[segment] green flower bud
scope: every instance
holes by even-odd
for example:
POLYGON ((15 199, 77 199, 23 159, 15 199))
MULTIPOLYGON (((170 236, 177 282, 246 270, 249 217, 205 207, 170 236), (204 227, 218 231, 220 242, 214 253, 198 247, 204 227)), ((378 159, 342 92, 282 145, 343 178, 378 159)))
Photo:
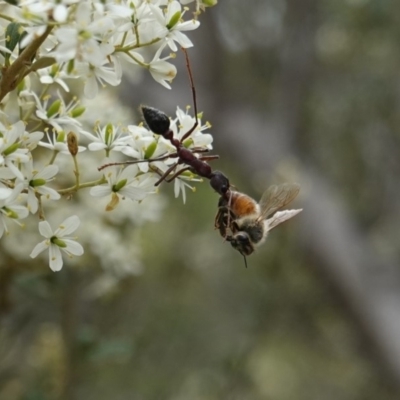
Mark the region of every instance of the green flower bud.
POLYGON ((179 21, 181 17, 181 12, 179 11, 177 11, 171 18, 166 27, 167 27, 168 30, 172 29, 179 21))
POLYGON ((88 31, 81 31, 79 34, 80 38, 85 39, 87 40, 92 38, 92 34, 88 31))
POLYGON ((127 179, 122 179, 124 180, 119 181, 117 184, 113 185, 112 191, 115 192, 117 192, 125 186, 127 182, 127 179))
POLYGON ((50 241, 54 244, 61 248, 65 248, 67 247, 66 243, 62 240, 54 236, 53 236, 50 241))
POLYGON ((114 136, 114 129, 112 124, 110 122, 106 127, 105 139, 105 143, 109 145, 112 141, 114 136))
POLYGON ((71 74, 73 72, 74 68, 74 59, 73 59, 69 61, 67 66, 67 70, 68 74, 71 74))
POLYGON ((183 145, 185 148, 189 148, 190 146, 194 144, 194 142, 192 138, 187 138, 189 139, 184 140, 183 145))
POLYGON ((59 71, 59 67, 58 64, 53 64, 50 69, 50 75, 53 77, 55 77, 59 71))
POLYGON ((10 146, 3 151, 3 155, 6 156, 11 154, 16 151, 19 147, 19 143, 14 143, 14 144, 10 146))
POLYGON ((157 147, 157 142, 153 141, 146 149, 144 155, 144 159, 150 159, 154 153, 157 147))
POLYGON ((57 133, 57 137, 56 141, 60 143, 63 143, 65 140, 65 133, 64 131, 60 131, 57 133))
POLYGON ((29 182, 29 186, 33 187, 42 186, 46 184, 46 180, 42 179, 34 179, 29 182))
POLYGON ((86 108, 83 106, 77 106, 70 112, 70 116, 74 118, 76 118, 80 116, 85 112, 86 108))
POLYGON ((218 2, 218 0, 202 0, 202 4, 206 7, 210 7, 215 6, 218 2))
POLYGON ((61 105, 61 101, 62 100, 58 99, 51 104, 47 111, 47 117, 49 118, 53 116, 60 110, 61 105))
POLYGON ((8 218, 17 219, 18 219, 18 214, 14 211, 6 207, 3 207, 3 209, 5 212, 8 218))

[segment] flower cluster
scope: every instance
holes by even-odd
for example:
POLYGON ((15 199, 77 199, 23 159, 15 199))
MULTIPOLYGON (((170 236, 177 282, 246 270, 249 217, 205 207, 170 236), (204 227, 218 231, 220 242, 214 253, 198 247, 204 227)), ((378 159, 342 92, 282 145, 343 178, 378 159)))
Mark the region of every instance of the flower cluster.
MULTIPOLYGON (((45 240, 34 247, 30 255, 35 257, 44 250, 48 249, 50 269, 57 271, 63 267, 62 252, 70 256, 83 255, 83 247, 69 235, 78 228, 81 219, 76 215, 66 215, 66 219, 53 231, 47 217, 46 207, 57 209, 53 204, 71 197, 79 190, 89 188, 91 196, 106 198, 106 211, 114 210, 126 198, 139 202, 157 191, 153 183, 177 160, 173 156, 177 150, 166 139, 154 134, 141 124, 135 125, 109 120, 90 126, 89 101, 100 96, 103 88, 120 84, 125 66, 147 69, 155 81, 169 89, 177 70, 171 62, 178 47, 187 48, 193 46, 186 33, 199 27, 198 15, 204 8, 215 4, 216 0, 195 0, 194 15, 184 5, 193 2, 189 0, 123 0, 119 1, 99 0, 20 0, 17 6, 9 5, 0 17, 0 64, 3 71, 0 84, 0 101, 3 107, 0 114, 0 237, 9 232, 10 220, 21 226, 30 214, 36 214, 41 221, 37 226, 45 240), (113 164, 122 155, 138 162, 123 168, 113 164), (79 154, 85 151, 93 155, 90 167, 92 172, 86 173, 88 160, 79 154), (75 87, 82 88, 85 104, 73 94, 75 87), (97 167, 105 164, 112 164, 99 173, 97 167), (83 180, 83 171, 92 178, 83 180)), ((208 125, 199 124, 185 144, 189 148, 206 150, 211 148, 212 136, 204 132, 208 125)), ((175 119, 171 121, 171 128, 178 139, 194 126, 195 118, 178 108, 175 119)), ((182 173, 175 181, 175 194, 185 196, 185 190, 196 177, 191 174, 182 173)))

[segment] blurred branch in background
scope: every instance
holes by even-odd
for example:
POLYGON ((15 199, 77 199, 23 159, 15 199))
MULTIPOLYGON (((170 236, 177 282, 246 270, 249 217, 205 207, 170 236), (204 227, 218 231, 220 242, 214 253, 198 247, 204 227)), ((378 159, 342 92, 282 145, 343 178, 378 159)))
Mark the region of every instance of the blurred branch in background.
MULTIPOLYGON (((349 79, 345 71, 326 71, 315 51, 318 35, 332 23, 323 12, 334 6, 332 1, 319 2, 311 0, 306 2, 286 1, 287 10, 278 46, 278 57, 273 88, 269 95, 269 113, 265 117, 241 103, 239 94, 219 99, 217 118, 219 142, 230 149, 244 176, 261 175, 263 181, 270 181, 274 171, 283 171, 283 179, 298 181, 303 188, 302 205, 304 212, 301 218, 301 240, 306 248, 318 257, 318 266, 338 287, 383 361, 391 372, 394 382, 400 382, 400 290, 399 261, 395 258, 386 257, 376 251, 368 229, 364 229, 342 197, 346 176, 354 173, 351 166, 344 164, 341 155, 349 151, 345 140, 341 145, 331 168, 340 170, 344 182, 333 182, 317 163, 313 162, 313 153, 327 141, 331 140, 323 129, 309 125, 313 110, 307 109, 318 85, 325 80, 333 79, 328 74, 337 74, 335 79, 349 79), (311 129, 318 130, 318 137, 310 140, 306 131, 311 129)), ((360 3, 360 11, 368 15, 368 7, 372 8, 370 18, 374 16, 374 7, 379 7, 375 1, 360 3)), ((356 17, 357 10, 351 10, 351 4, 340 2, 346 17, 351 19, 351 12, 356 17)), ((266 50, 254 48, 247 49, 246 56, 252 59, 260 58, 260 52, 266 50)), ((327 93, 333 108, 341 99, 327 93)), ((398 157, 398 147, 388 149, 388 154, 398 157)), ((351 196, 357 197, 357 187, 350 188, 351 196)), ((355 132, 348 132, 347 139, 350 143, 355 132)), ((223 80, 224 70, 219 70, 219 80, 223 80)), ((384 175, 387 165, 379 165, 384 175)), ((328 16, 333 19, 341 16, 332 14, 328 16)), ((230 79, 232 92, 235 85, 230 79)), ((259 71, 263 67, 257 66, 254 70, 259 71)), ((375 95, 370 93, 372 103, 375 95)), ((399 196, 398 185, 395 198, 399 196)), ((220 55, 221 50, 212 52, 220 55)), ((255 92, 255 97, 263 95, 255 92)), ((259 1, 255 6, 262 7, 259 1)), ((390 190, 394 190, 393 181, 390 190)), ((376 204, 371 204, 373 211, 376 204)), ((349 30, 356 28, 350 25, 349 30)))
MULTIPOLYGON (((399 397, 400 328, 398 228, 399 224, 398 111, 397 83, 400 69, 396 38, 400 29, 395 17, 400 11, 400 5, 376 0, 251 0, 222 1, 201 20, 202 31, 190 37, 196 45, 190 55, 200 110, 213 125, 214 153, 222 156, 212 167, 223 170, 237 187, 249 194, 260 193, 270 184, 296 180, 303 187, 295 205, 304 208, 302 215, 272 232, 265 245, 249 258, 249 269, 244 268, 241 256, 219 238, 212 225, 218 197, 206 184, 198 185, 196 195, 188 194, 187 204, 172 200, 160 224, 143 223, 157 219, 166 202, 158 201, 145 207, 124 202, 125 209, 114 210, 119 229, 107 230, 108 225, 117 226, 105 216, 98 230, 100 215, 93 202, 86 204, 90 220, 87 239, 93 254, 86 256, 83 266, 68 265, 58 275, 15 262, 19 256, 2 253, 2 264, 23 271, 16 278, 1 268, 0 288, 0 397, 9 400, 89 400, 93 399, 250 400, 393 400, 399 397)), ((161 91, 150 78, 140 85, 123 85, 122 99, 135 111, 142 102, 173 114, 177 105, 191 104, 191 95, 182 57, 178 57, 182 65, 172 91, 161 91)), ((111 97, 99 107, 106 113, 113 113, 116 99, 111 97)), ((173 192, 173 185, 164 183, 165 193, 173 192)))

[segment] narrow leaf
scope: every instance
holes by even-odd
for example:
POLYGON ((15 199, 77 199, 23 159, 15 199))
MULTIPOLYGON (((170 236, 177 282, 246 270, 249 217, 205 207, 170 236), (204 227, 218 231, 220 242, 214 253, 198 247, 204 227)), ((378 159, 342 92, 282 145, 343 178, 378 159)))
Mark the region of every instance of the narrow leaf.
POLYGON ((57 63, 56 62, 55 58, 51 57, 42 57, 32 64, 31 69, 32 71, 36 71, 41 69, 49 67, 55 63, 57 63))

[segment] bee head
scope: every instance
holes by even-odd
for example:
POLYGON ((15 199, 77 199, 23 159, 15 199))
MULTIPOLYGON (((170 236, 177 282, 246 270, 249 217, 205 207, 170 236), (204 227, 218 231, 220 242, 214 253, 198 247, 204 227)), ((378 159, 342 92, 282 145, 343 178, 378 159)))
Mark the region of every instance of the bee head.
POLYGON ((228 239, 231 243, 232 247, 239 251, 243 256, 247 256, 253 253, 254 251, 254 247, 251 241, 249 236, 246 232, 242 231, 236 232, 233 236, 228 239))

